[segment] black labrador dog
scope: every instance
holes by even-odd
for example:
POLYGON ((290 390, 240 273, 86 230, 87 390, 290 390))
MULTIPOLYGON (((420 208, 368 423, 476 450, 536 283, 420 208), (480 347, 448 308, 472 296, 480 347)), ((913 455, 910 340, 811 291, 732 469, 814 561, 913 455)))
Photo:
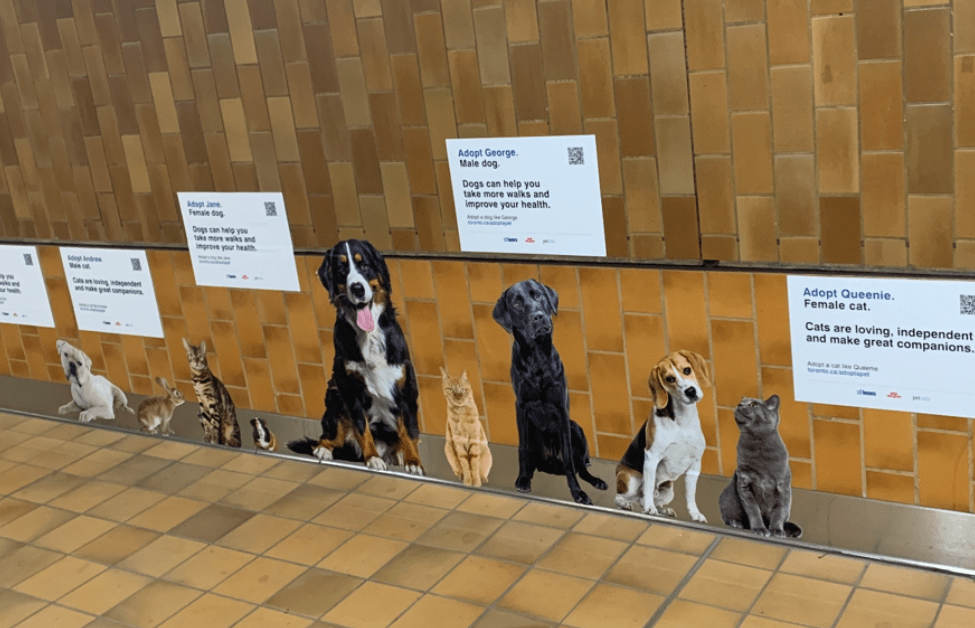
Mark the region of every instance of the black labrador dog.
POLYGON ((553 325, 552 318, 558 311, 558 295, 553 289, 535 280, 526 280, 509 287, 499 298, 493 311, 493 319, 514 337, 510 375, 516 398, 516 418, 519 437, 519 473, 515 487, 522 492, 530 492, 534 470, 565 476, 573 498, 577 503, 592 504, 591 499, 580 487, 576 474, 599 490, 606 490, 607 484, 588 472, 590 461, 586 437, 581 427, 570 419, 568 392, 563 364, 552 340, 553 325))

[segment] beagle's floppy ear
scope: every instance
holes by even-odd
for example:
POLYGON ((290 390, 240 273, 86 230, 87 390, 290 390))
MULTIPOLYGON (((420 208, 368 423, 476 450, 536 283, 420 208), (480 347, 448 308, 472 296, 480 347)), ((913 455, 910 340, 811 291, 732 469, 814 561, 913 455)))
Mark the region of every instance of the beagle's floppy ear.
POLYGON ((695 352, 685 350, 681 350, 677 353, 685 358, 691 365, 698 380, 703 386, 711 386, 711 379, 707 363, 702 356, 695 352))
POLYGON ((492 316, 495 321, 505 329, 508 333, 512 332, 513 327, 507 301, 509 289, 504 291, 499 298, 493 310, 492 316))
POLYGON ((663 383, 663 377, 662 370, 659 364, 652 368, 648 381, 648 384, 654 403, 655 408, 660 409, 665 408, 669 403, 669 394, 663 383))
POLYGON ((557 315, 559 300, 558 294, 554 289, 536 280, 532 280, 537 287, 546 298, 549 305, 549 315, 557 315))

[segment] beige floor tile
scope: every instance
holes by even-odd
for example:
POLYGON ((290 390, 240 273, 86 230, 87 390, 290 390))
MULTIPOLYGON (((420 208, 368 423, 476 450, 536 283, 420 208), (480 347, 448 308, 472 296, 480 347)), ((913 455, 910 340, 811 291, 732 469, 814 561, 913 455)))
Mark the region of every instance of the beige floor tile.
POLYGON ((354 493, 350 493, 330 507, 312 521, 316 523, 351 530, 360 531, 397 503, 393 500, 354 493))
POLYGON ((151 578, 116 569, 108 569, 58 600, 58 604, 94 615, 101 615, 122 601, 153 582, 151 578))
POLYGON ((160 532, 167 532, 187 519, 207 507, 207 502, 189 499, 177 496, 169 496, 128 521, 129 525, 140 527, 160 532))
POLYGON ((655 624, 653 628, 688 628, 692 627, 711 628, 735 628, 740 620, 741 614, 727 610, 677 599, 673 601, 666 609, 655 624))
POLYGON ((67 466, 62 470, 66 473, 83 477, 94 477, 122 463, 131 458, 134 454, 108 449, 98 450, 87 456, 67 466))
POLYGON ((23 543, 9 539, 0 538, 0 561, 9 554, 25 546, 23 543))
POLYGON ((77 515, 57 528, 34 540, 32 545, 65 553, 71 553, 114 528, 117 524, 113 522, 83 515, 77 515))
POLYGON ((84 614, 75 610, 54 605, 50 605, 18 624, 18 628, 81 628, 91 622, 95 618, 90 615, 84 614))
POLYGON ((402 499, 406 502, 447 509, 453 509, 472 495, 474 491, 436 484, 421 483, 418 488, 402 499))
POLYGON ((8 497, 0 498, 0 527, 18 518, 39 507, 39 504, 16 499, 8 497))
POLYGON ((933 628, 970 628, 975 625, 975 608, 970 608, 945 604, 941 609, 936 623, 933 628))
POLYGON ((211 505, 192 516, 171 530, 170 534, 188 538, 208 543, 212 543, 244 523, 254 516, 254 512, 220 504, 211 504, 211 505))
POLYGON ((839 556, 835 556, 803 550, 791 550, 779 568, 779 571, 844 584, 855 584, 863 572, 866 565, 863 561, 839 556))
POLYGON ((50 601, 54 601, 103 572, 107 568, 101 565, 72 557, 66 556, 18 584, 13 588, 22 593, 50 601))
POLYGON ((42 434, 60 427, 63 423, 33 418, 29 418, 12 426, 11 425, 10 430, 27 434, 42 434))
POLYGON ((216 541, 216 545, 258 554, 264 553, 268 549, 292 533, 301 525, 299 521, 261 514, 257 514, 216 541))
POLYGON ((555 528, 570 529, 580 521, 585 515, 583 510, 567 506, 559 506, 535 502, 529 502, 512 517, 513 520, 522 521, 555 528))
POLYGON ((169 440, 164 440, 161 442, 143 451, 144 455, 176 461, 184 458, 200 449, 200 447, 192 444, 169 440))
POLYGON ((343 491, 339 491, 308 484, 303 484, 298 486, 287 495, 281 498, 264 509, 263 513, 304 521, 310 521, 347 494, 343 491))
POLYGON ((215 593, 258 604, 262 603, 296 578, 305 571, 305 567, 263 557, 258 557, 243 567, 211 590, 215 593))
POLYGON ((303 615, 312 618, 319 618, 339 603, 362 583, 362 579, 314 568, 306 571, 266 601, 265 605, 289 612, 303 615))
POLYGON ((175 583, 205 590, 211 589, 254 559, 253 555, 238 551, 214 546, 208 546, 168 572, 162 577, 175 583))
POLYGON ((8 430, 4 430, 5 437, 0 444, 0 452, 4 451, 13 447, 15 447, 32 438, 32 435, 12 431, 8 430))
POLYGON ((434 595, 427 594, 421 598, 392 624, 389 628, 427 628, 433 626, 440 628, 468 628, 483 613, 484 607, 470 604, 434 595))
POLYGON ((642 520, 631 517, 598 513, 588 513, 573 528, 574 532, 613 539, 628 542, 633 542, 648 529, 649 524, 642 520))
POLYGON ((523 576, 498 603, 498 607, 556 622, 562 621, 576 605, 594 586, 592 581, 538 569, 533 569, 523 576), (553 596, 554 591, 560 592, 553 596))
POLYGON ((535 618, 522 615, 503 610, 491 609, 486 612, 477 622, 473 628, 553 628, 555 624, 535 618))
POLYGON ((289 460, 283 460, 276 465, 261 473, 261 476, 276 479, 304 483, 318 475, 321 471, 319 465, 309 461, 309 462, 289 460))
POLYGON ((204 548, 205 544, 195 541, 167 535, 163 535, 118 563, 119 567, 158 578, 186 560, 204 548))
POLYGON ((51 473, 50 470, 25 464, 19 464, 0 473, 0 493, 9 495, 26 486, 51 473))
POLYGON ((540 567, 566 574, 593 579, 599 579, 627 548, 627 544, 619 541, 577 533, 569 532, 537 563, 540 567))
POLYGON ((16 462, 28 462, 41 453, 52 449, 63 443, 61 440, 48 437, 36 435, 16 445, 7 448, 0 452, 0 459, 16 462))
POLYGON ((63 554, 30 546, 22 546, 10 552, 3 557, 2 568, 0 572, 0 587, 11 588, 63 558, 63 554))
POLYGON ((772 576, 772 572, 742 565, 738 565, 718 560, 708 559, 701 564, 690 580, 680 592, 680 598, 742 612, 748 610, 772 576))
POLYGON ((662 595, 670 595, 698 561, 696 557, 681 553, 657 548, 637 545, 630 548, 604 577, 606 581, 627 586, 662 595))
POLYGON ((229 460, 220 467, 222 470, 244 473, 252 475, 260 475, 265 471, 276 465, 279 461, 277 457, 253 455, 242 453, 237 456, 229 460))
POLYGON ((214 469, 210 473, 193 483, 178 492, 179 496, 211 502, 217 502, 229 494, 252 480, 252 476, 247 474, 228 471, 220 469, 214 469))
POLYGON ((466 556, 462 553, 419 545, 410 545, 376 572, 370 579, 383 583, 422 590, 428 590, 456 566, 466 556))
POLYGON ((298 483, 259 477, 257 477, 221 499, 220 503, 251 510, 260 511, 274 503, 297 487, 298 483))
POLYGON ((370 474, 364 472, 360 469, 345 468, 339 465, 326 464, 318 465, 322 470, 320 473, 308 481, 310 484, 336 490, 345 491, 353 490, 370 478, 370 474))
POLYGON ((290 535, 265 552, 265 556, 311 566, 319 562, 335 549, 347 541, 354 534, 350 531, 309 523, 303 525, 290 535))
POLYGON ((439 508, 402 502, 396 504, 363 529, 363 532, 374 535, 406 541, 415 541, 434 525, 444 518, 450 511, 439 508))
MULTIPOLYGON (((172 461, 138 454, 96 476, 101 480, 132 485, 137 485, 148 478, 163 470, 174 463, 172 461)), ((142 488, 157 490, 147 486, 142 488)))
POLYGON ((112 449, 129 453, 138 454, 156 445, 158 440, 141 435, 128 435, 108 446, 112 449))
POLYGON ((528 564, 532 564, 554 545, 564 534, 564 530, 515 521, 507 521, 499 529, 476 550, 476 554, 528 564))
POLYGON ((254 605, 214 594, 207 593, 195 600, 161 624, 159 628, 195 628, 199 627, 214 628, 228 628, 255 609, 254 605))
POLYGON ((28 542, 62 525, 73 517, 74 513, 45 506, 41 506, 12 521, 0 528, 0 536, 22 542, 28 542))
POLYGON ((874 589, 890 593, 926 599, 940 603, 944 598, 952 582, 949 576, 942 574, 875 563, 868 566, 859 586, 863 588, 874 589))
POLYGON ((214 468, 220 467, 234 459, 240 454, 236 451, 229 450, 225 448, 215 447, 200 447, 195 451, 181 460, 184 462, 214 468))
POLYGON ((860 628, 871 625, 878 625, 887 628, 927 628, 932 624, 938 611, 938 603, 881 592, 863 589, 856 589, 834 628, 860 628))
POLYGON ((525 504, 524 500, 493 494, 481 492, 476 492, 455 508, 459 511, 505 519, 509 519, 519 511, 525 504))
POLYGON ((46 602, 30 596, 7 589, 0 589, 0 628, 9 628, 17 624, 24 619, 35 613, 46 605, 46 602))
POLYGON ((831 626, 846 602, 852 587, 848 586, 789 574, 776 573, 751 610, 752 614, 765 616, 770 618, 796 622, 819 628, 827 628, 831 626))
POLYGON ((408 546, 405 542, 362 534, 358 534, 350 539, 323 559, 317 566, 324 569, 364 578, 368 578, 408 546))
POLYGON ((179 611, 201 595, 199 591, 164 581, 158 580, 148 585, 105 613, 106 617, 137 628, 154 628, 179 611))
POLYGON ((953 604, 975 608, 975 583, 971 580, 959 577, 954 578, 945 601, 949 604, 953 604))
POLYGON ((402 499, 418 488, 420 485, 419 481, 401 478, 390 475, 371 474, 371 477, 365 482, 356 488, 356 492, 394 500, 398 500, 402 499))
POLYGON ((146 510, 166 497, 162 494, 137 488, 129 488, 89 510, 87 514, 98 517, 118 522, 124 522, 146 510))
POLYGON ((125 436, 124 432, 120 432, 104 429, 91 429, 86 433, 75 438, 73 441, 98 447, 104 447, 113 443, 119 440, 125 436))
POLYGON ((716 539, 716 535, 663 524, 653 524, 637 539, 636 544, 648 545, 696 555, 702 555, 716 539))
POLYGON ((155 532, 125 525, 120 525, 74 552, 75 556, 107 565, 114 565, 158 539, 161 535, 155 532))
POLYGON ((461 599, 479 604, 490 605, 502 595, 526 570, 524 566, 476 556, 468 556, 438 583, 431 592, 438 594, 461 599))
POLYGON ((33 465, 53 470, 62 469, 75 461, 84 457, 96 450, 93 446, 70 442, 64 442, 52 449, 39 452, 28 461, 33 465))
POLYGON ((323 617, 324 621, 354 628, 384 628, 400 615, 418 599, 420 595, 417 591, 371 582, 366 582, 350 594, 323 617), (383 603, 376 603, 379 599, 383 603))
POLYGON ((721 539, 709 557, 729 562, 769 570, 774 570, 780 565, 788 550, 783 547, 761 542, 729 537, 721 539))
POLYGON ((84 628, 130 628, 114 620, 103 617, 98 617, 89 624, 85 625, 84 628))
POLYGON ((600 583, 582 600, 564 621, 565 625, 581 628, 643 628, 664 601, 665 597, 600 583))
POLYGON ((252 613, 236 624, 234 628, 308 628, 312 625, 312 620, 287 613, 263 607, 259 607, 252 613))
POLYGON ((77 488, 85 482, 84 478, 60 472, 54 472, 11 494, 11 497, 41 504, 45 504, 56 498, 77 488))
POLYGON ((0 459, 0 474, 14 467, 18 466, 18 463, 0 459))
POLYGON ((753 615, 747 615, 739 628, 806 628, 799 624, 770 619, 753 615))
POLYGON ((88 480, 84 484, 65 494, 49 502, 50 506, 78 513, 85 512, 124 491, 126 487, 123 485, 95 480, 88 480))
MULTIPOLYGON (((151 490, 170 495, 175 494, 206 476, 212 470, 207 467, 189 464, 177 461, 173 462, 163 459, 155 459, 148 456, 142 457, 167 463, 166 467, 138 481, 136 485, 140 488, 151 490)), ((106 474, 98 477, 105 478, 106 474)))
POLYGON ((446 549, 468 552, 472 551, 499 528, 505 522, 500 519, 469 513, 453 511, 449 513, 417 539, 418 543, 446 549))

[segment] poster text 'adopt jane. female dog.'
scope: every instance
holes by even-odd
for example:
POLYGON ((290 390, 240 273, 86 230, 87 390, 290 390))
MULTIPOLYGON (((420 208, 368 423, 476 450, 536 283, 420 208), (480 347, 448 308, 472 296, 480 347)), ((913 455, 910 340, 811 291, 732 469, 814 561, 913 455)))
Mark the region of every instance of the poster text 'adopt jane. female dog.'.
POLYGON ((975 282, 965 281, 809 276, 788 276, 788 288, 794 391, 797 401, 974 418, 975 414, 975 282))
POLYGON ((461 250, 466 252, 519 253, 552 255, 605 256, 606 250, 595 135, 459 139, 447 139, 446 144, 461 250))

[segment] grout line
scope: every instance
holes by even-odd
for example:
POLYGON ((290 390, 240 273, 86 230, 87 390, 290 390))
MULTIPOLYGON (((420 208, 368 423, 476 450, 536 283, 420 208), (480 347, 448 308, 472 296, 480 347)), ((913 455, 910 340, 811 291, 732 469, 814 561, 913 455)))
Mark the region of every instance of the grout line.
POLYGON ((696 562, 684 576, 671 593, 667 595, 657 610, 651 617, 649 621, 645 624, 645 628, 653 628, 673 602, 678 598, 680 593, 687 585, 690 581, 716 548, 723 538, 717 536, 705 551, 701 554, 696 562))

